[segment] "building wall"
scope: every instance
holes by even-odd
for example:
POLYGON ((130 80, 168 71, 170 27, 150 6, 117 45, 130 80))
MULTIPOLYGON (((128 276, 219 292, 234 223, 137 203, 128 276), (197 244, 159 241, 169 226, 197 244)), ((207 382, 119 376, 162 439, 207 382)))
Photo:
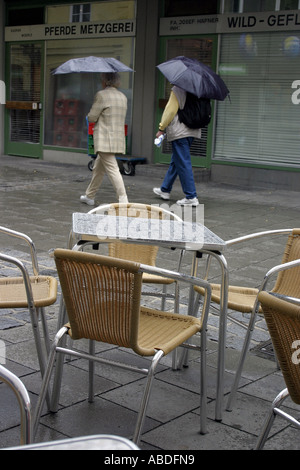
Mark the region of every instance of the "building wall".
POLYGON ((158 34, 158 0, 138 0, 137 7, 137 26, 136 45, 135 68, 135 81, 133 103, 134 101, 133 118, 132 143, 132 154, 135 156, 141 156, 146 157, 149 162, 153 161, 153 150, 154 128, 156 85, 156 61, 158 34))
MULTIPOLYGON (((0 39, 1 37, 0 44, 0 76, 1 84, 3 87, 4 77, 4 62, 5 64, 4 55, 4 40, 3 42, 4 28, 3 21, 0 21, 0 39)), ((0 102, 0 157, 3 153, 4 149, 4 104, 0 102)), ((0 18, 4 18, 4 1, 0 0, 0 18)))

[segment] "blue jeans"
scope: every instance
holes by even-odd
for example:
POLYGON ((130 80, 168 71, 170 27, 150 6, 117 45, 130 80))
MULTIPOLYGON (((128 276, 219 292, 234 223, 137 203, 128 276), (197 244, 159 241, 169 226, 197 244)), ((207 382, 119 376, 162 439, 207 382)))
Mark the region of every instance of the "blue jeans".
POLYGON ((161 191, 170 193, 177 176, 179 176, 180 182, 184 193, 187 199, 192 199, 197 197, 191 161, 190 151, 190 147, 193 141, 193 137, 186 137, 188 138, 183 138, 172 141, 172 156, 170 164, 161 187, 161 191))

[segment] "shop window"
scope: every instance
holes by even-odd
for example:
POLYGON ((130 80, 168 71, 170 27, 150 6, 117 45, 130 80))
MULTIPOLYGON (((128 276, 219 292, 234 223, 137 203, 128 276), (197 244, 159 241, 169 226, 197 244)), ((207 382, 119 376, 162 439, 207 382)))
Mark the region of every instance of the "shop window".
POLYGON ((283 10, 295 10, 300 8, 300 5, 299 0, 281 0, 280 3, 280 9, 283 10))
POLYGON ((244 12, 262 12, 266 11, 289 10, 294 10, 299 9, 299 0, 223 0, 223 4, 222 8, 224 13, 231 12, 243 13, 244 12))
POLYGON ((277 4, 276 0, 243 0, 245 1, 241 2, 243 5, 242 9, 239 11, 244 12, 258 12, 271 11, 275 11, 276 9, 276 4, 277 4))
POLYGON ((75 4, 77 5, 72 5, 71 8, 70 22, 88 22, 90 21, 91 13, 91 5, 89 4, 75 4))
POLYGON ((292 84, 299 70, 300 45, 299 32, 285 32, 271 33, 223 34, 221 43, 219 72, 230 90, 230 98, 218 104, 217 109, 217 118, 216 139, 214 159, 228 162, 253 163, 262 165, 266 164, 282 166, 299 166, 299 110, 292 100, 292 84))
MULTIPOLYGON (((101 89, 101 78, 100 73, 76 73, 57 75, 50 74, 52 70, 69 59, 91 55, 116 58, 134 69, 132 61, 132 52, 134 48, 135 37, 112 38, 61 40, 54 40, 46 42, 46 68, 45 75, 46 79, 45 126, 45 136, 44 141, 45 145, 58 146, 87 150, 88 144, 86 116, 92 105, 95 94, 101 89)), ((134 73, 121 73, 121 85, 120 89, 126 96, 128 100, 128 110, 126 120, 128 132, 127 148, 130 152, 131 139, 132 96, 134 73)))

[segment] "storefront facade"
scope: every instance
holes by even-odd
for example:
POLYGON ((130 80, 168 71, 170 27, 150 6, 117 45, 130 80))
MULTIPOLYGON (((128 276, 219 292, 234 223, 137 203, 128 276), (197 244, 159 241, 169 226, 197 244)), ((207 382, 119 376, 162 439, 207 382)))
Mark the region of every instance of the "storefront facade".
POLYGON ((51 73, 58 65, 72 58, 93 55, 117 58, 136 71, 122 74, 121 89, 128 97, 128 112, 126 120, 128 155, 145 157, 149 163, 169 163, 171 148, 167 142, 158 150, 153 145, 153 139, 171 87, 155 67, 158 63, 178 55, 194 57, 218 71, 230 89, 230 99, 213 103, 213 119, 199 141, 195 141, 192 148, 193 167, 210 169, 212 180, 234 183, 238 177, 240 182, 259 178, 263 184, 267 174, 277 181, 285 180, 290 189, 300 189, 300 133, 299 129, 300 87, 300 0, 224 0, 220 1, 138 0, 101 1, 77 3, 65 1, 26 2, 5 0, 5 46, 1 48, 5 59, 6 108, 2 115, 4 122, 3 153, 71 163, 81 163, 87 152, 87 130, 85 117, 100 86, 100 74, 73 74, 56 76, 51 73))

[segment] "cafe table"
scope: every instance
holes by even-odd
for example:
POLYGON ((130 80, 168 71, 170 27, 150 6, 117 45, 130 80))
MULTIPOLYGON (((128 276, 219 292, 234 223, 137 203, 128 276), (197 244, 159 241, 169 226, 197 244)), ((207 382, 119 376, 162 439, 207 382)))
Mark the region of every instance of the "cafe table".
MULTIPOLYGON (((153 244, 160 247, 184 250, 194 253, 191 269, 191 275, 196 275, 199 261, 203 254, 209 255, 216 259, 220 267, 222 278, 222 282, 220 310, 217 377, 215 420, 222 421, 222 408, 224 392, 224 382, 227 312, 228 280, 228 272, 226 259, 223 253, 226 245, 222 239, 205 226, 197 222, 134 217, 83 213, 75 212, 72 217, 72 235, 77 242, 71 249, 80 250, 87 243, 98 243, 118 240, 130 243, 153 244)), ((189 296, 189 311, 193 311, 194 297, 194 290, 191 288, 189 296)))

